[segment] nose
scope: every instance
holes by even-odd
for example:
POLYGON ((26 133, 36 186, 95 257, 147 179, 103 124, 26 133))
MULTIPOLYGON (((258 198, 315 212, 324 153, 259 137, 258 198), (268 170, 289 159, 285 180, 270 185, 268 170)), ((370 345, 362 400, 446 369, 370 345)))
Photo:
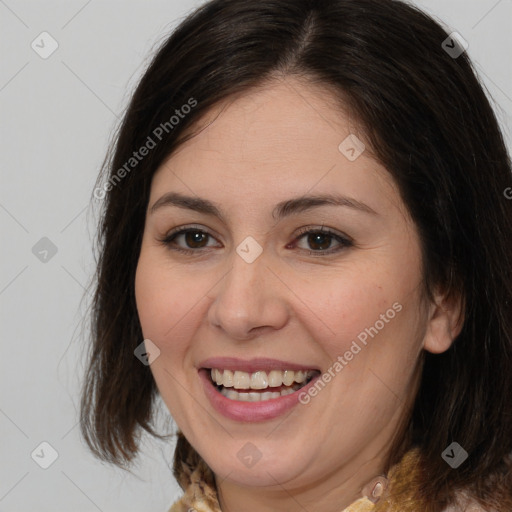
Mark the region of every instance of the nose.
POLYGON ((225 336, 239 341, 248 340, 261 335, 267 331, 279 330, 285 326, 289 318, 290 308, 287 299, 287 295, 290 291, 280 279, 264 251, 254 262, 248 263, 234 251, 231 261, 232 265, 220 282, 207 295, 213 299, 208 312, 208 319, 211 325, 222 331, 225 336))

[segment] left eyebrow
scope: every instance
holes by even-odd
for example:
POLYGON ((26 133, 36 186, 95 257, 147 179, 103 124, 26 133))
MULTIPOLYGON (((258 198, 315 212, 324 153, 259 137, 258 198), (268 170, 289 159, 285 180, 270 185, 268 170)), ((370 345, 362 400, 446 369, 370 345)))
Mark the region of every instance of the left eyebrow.
MULTIPOLYGON (((359 211, 375 215, 378 213, 366 204, 346 196, 333 194, 323 194, 321 195, 313 195, 294 198, 278 203, 272 212, 272 217, 276 220, 280 220, 285 217, 323 206, 332 206, 347 207, 359 211)), ((171 192, 166 194, 156 201, 150 209, 150 214, 152 214, 158 209, 165 206, 174 206, 185 209, 189 209, 201 213, 208 215, 215 216, 223 220, 221 209, 217 204, 203 198, 184 195, 176 192, 171 192)))
POLYGON ((316 195, 304 196, 284 201, 277 204, 272 213, 274 219, 279 220, 287 216, 300 213, 307 210, 324 206, 331 206, 348 207, 363 212, 378 215, 377 212, 366 204, 346 196, 333 194, 325 194, 321 195, 316 195))

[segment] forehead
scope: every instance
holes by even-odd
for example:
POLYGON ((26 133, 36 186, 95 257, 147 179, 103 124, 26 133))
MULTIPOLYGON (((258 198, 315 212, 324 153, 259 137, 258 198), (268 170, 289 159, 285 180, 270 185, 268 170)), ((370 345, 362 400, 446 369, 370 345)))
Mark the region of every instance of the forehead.
POLYGON ((338 98, 329 89, 292 79, 283 79, 232 97, 209 110, 193 128, 195 135, 176 150, 158 169, 153 179, 151 201, 171 189, 203 196, 217 196, 220 202, 233 201, 240 195, 246 202, 248 195, 273 202, 308 193, 342 193, 356 198, 361 195, 372 196, 376 202, 396 193, 393 182, 387 170, 372 157, 366 148, 356 160, 350 160, 339 146, 349 137, 355 136, 362 142, 364 138, 355 120, 345 113, 338 98))
POLYGON ((280 159, 284 153, 293 160, 293 153, 303 158, 314 143, 316 149, 311 156, 323 149, 338 157, 340 137, 356 132, 362 138, 355 119, 350 119, 338 97, 331 91, 325 87, 308 83, 294 78, 285 78, 269 82, 239 94, 233 95, 209 109, 191 130, 197 135, 178 149, 176 153, 182 152, 190 145, 205 151, 222 151, 241 158, 283 163, 280 159), (318 146, 319 141, 323 141, 322 147, 318 146))

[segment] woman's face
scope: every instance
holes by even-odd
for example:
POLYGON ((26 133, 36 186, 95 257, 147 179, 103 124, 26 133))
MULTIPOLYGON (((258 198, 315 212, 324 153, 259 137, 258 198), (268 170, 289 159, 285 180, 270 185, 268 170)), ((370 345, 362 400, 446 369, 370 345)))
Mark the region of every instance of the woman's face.
POLYGON ((179 428, 225 485, 268 487, 286 484, 288 491, 335 477, 339 481, 363 482, 376 474, 415 387, 420 350, 443 351, 441 336, 434 332, 431 308, 423 299, 419 237, 389 173, 351 140, 344 140, 357 129, 335 106, 334 98, 325 90, 287 78, 234 99, 211 113, 214 122, 185 144, 160 167, 153 178, 140 257, 136 277, 136 301, 144 338, 156 344, 161 352, 150 367, 162 397, 179 428), (316 378, 298 391, 290 382, 307 378, 313 373, 316 378), (216 368, 221 388, 211 384, 209 369, 216 368), (160 241, 176 228, 191 231, 160 241), (338 205, 322 197, 336 196, 338 205))

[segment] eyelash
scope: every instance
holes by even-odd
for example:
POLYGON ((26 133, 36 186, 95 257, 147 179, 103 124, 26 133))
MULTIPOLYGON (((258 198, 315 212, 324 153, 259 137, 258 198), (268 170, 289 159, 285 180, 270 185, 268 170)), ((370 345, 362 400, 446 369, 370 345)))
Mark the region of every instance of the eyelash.
MULTIPOLYGON (((301 228, 294 242, 299 240, 306 235, 319 233, 330 236, 340 243, 342 246, 337 249, 314 251, 302 249, 313 256, 325 256, 340 252, 349 247, 353 246, 352 240, 328 229, 324 229, 322 225, 322 229, 301 228)), ((210 233, 198 227, 190 226, 182 228, 177 228, 169 233, 164 237, 157 240, 171 250, 189 255, 196 254, 205 248, 193 249, 185 249, 172 244, 175 238, 183 234, 190 232, 200 233, 208 236, 214 238, 210 233)))

